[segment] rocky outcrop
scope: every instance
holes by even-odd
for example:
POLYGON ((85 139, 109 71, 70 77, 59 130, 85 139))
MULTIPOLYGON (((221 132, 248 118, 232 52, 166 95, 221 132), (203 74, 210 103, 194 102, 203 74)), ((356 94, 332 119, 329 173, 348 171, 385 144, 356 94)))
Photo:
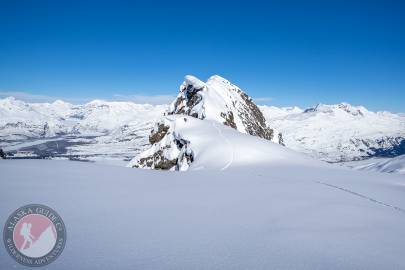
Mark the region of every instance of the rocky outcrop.
POLYGON ((282 134, 267 126, 266 121, 262 113, 257 106, 253 102, 251 98, 242 92, 240 94, 242 98, 245 102, 241 105, 243 109, 239 110, 240 112, 240 116, 248 134, 260 137, 268 140, 272 140, 282 145, 282 134), (277 138, 275 136, 277 132, 277 138))
POLYGON ((236 129, 241 132, 260 137, 278 143, 282 143, 282 135, 276 130, 268 126, 262 113, 250 97, 239 88, 220 76, 213 76, 205 83, 192 76, 188 75, 183 83, 180 87, 180 92, 175 100, 170 106, 168 114, 184 114, 201 119, 207 119, 216 121, 236 129))
POLYGON ((133 168, 134 167, 149 168, 160 170, 169 170, 175 166, 177 165, 177 158, 169 160, 170 159, 165 158, 163 150, 159 149, 150 156, 148 156, 144 158, 140 158, 138 164, 134 164, 133 168))
POLYGON ((161 170, 187 170, 189 166, 194 159, 194 153, 190 147, 190 142, 175 132, 175 126, 169 118, 163 118, 156 124, 149 137, 149 140, 152 145, 151 148, 142 153, 136 157, 130 162, 129 167, 143 168, 161 170))
MULTIPOLYGON (((176 117, 170 118, 171 115, 186 115, 203 120, 207 120, 217 122, 235 129, 240 132, 266 139, 279 144, 283 144, 283 139, 281 134, 276 130, 269 127, 262 113, 250 97, 239 88, 223 78, 217 76, 213 76, 205 83, 192 76, 188 75, 183 83, 180 87, 180 92, 167 111, 166 116, 156 124, 149 137, 151 147, 133 159, 128 166, 132 167, 165 170, 187 170, 189 166, 194 160, 194 155, 190 141, 180 135, 176 130, 176 117)), ((187 121, 186 117, 183 121, 187 121)))
POLYGON ((162 140, 165 135, 166 135, 170 127, 165 125, 162 123, 157 123, 157 129, 156 127, 152 130, 150 135, 149 137, 149 141, 152 145, 162 140))

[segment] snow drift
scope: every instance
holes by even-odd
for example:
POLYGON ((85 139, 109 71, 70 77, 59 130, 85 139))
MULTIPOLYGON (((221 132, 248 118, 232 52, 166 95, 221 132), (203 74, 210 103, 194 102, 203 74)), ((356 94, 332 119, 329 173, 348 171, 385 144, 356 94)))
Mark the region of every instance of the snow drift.
MULTIPOLYGON (((259 270, 278 269, 366 269, 370 270, 393 269, 405 269, 404 251, 405 247, 405 182, 403 176, 391 174, 381 174, 336 168, 326 165, 318 166, 310 162, 295 163, 292 156, 285 156, 284 161, 238 167, 233 163, 225 170, 201 170, 179 173, 134 169, 81 162, 46 160, 0 160, 1 179, 0 184, 0 216, 5 218, 17 208, 30 202, 43 202, 57 211, 63 219, 68 233, 66 247, 61 256, 47 268, 56 270, 77 269, 148 269, 152 270, 181 269, 193 270, 202 269, 222 270, 255 269, 259 270)), ((0 265, 5 269, 23 269, 3 250, 0 254, 0 265)), ((246 136, 226 127, 222 130, 227 135, 231 133, 274 146, 281 151, 285 148, 251 136, 246 136)), ((211 159, 211 165, 221 169, 232 159, 228 157, 218 165, 211 159)))

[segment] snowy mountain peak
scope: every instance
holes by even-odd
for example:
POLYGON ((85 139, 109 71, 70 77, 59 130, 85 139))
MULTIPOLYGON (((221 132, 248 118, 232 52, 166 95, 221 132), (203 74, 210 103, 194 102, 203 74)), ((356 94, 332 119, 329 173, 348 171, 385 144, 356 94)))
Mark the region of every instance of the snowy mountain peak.
POLYGON ((217 122, 231 127, 241 132, 270 140, 277 143, 281 143, 282 139, 281 134, 277 131, 268 127, 265 119, 261 111, 254 103, 251 98, 238 87, 234 85, 227 80, 217 75, 211 76, 206 83, 188 74, 180 87, 180 92, 169 108, 168 114, 182 114, 201 119, 205 119, 217 122))
POLYGON ((221 136, 215 135, 213 140, 218 140, 223 144, 227 144, 218 126, 224 125, 243 133, 269 140, 278 144, 283 144, 281 133, 269 127, 261 111, 254 103, 250 97, 239 88, 231 83, 227 80, 217 75, 211 76, 206 83, 191 75, 186 75, 184 81, 181 85, 179 94, 170 106, 166 116, 156 124, 149 137, 151 148, 145 151, 136 157, 130 162, 129 167, 135 167, 153 169, 164 169, 187 170, 194 158, 194 152, 192 148, 195 146, 195 139, 191 140, 195 135, 203 132, 203 125, 190 119, 190 117, 206 121, 213 130, 219 132, 221 136), (195 125, 193 125, 195 134, 184 134, 180 126, 187 126, 192 120, 195 125))
POLYGON ((320 103, 313 107, 308 108, 303 112, 306 113, 311 113, 315 112, 326 113, 339 113, 344 112, 350 114, 354 116, 364 116, 365 113, 369 113, 367 109, 361 106, 354 106, 350 104, 342 102, 342 103, 334 105, 328 105, 320 103))
POLYGON ((226 79, 218 75, 214 75, 212 76, 207 80, 207 84, 216 83, 214 82, 218 83, 221 83, 227 85, 232 85, 232 83, 226 79))
POLYGON ((85 104, 85 106, 93 107, 102 106, 107 106, 109 102, 104 100, 96 99, 94 100, 93 100, 85 104))
POLYGON ((181 91, 183 87, 191 86, 192 87, 196 89, 201 89, 206 86, 204 82, 195 77, 191 75, 186 75, 183 83, 180 87, 180 91, 181 91))

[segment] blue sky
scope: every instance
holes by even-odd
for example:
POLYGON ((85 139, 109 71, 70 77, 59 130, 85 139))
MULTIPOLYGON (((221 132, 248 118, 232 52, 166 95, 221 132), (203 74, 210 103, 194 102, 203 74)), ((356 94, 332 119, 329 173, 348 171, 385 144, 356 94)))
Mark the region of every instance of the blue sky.
POLYGON ((38 99, 50 97, 61 98, 78 102, 92 98, 113 99, 130 99, 155 102, 165 101, 176 94, 185 74, 192 74, 204 80, 214 74, 219 74, 239 86, 250 95, 269 105, 286 106, 297 105, 305 108, 319 102, 326 103, 347 102, 377 110, 405 111, 405 1, 186 1, 109 1, 0 1, 0 95, 16 94, 27 99, 38 99))

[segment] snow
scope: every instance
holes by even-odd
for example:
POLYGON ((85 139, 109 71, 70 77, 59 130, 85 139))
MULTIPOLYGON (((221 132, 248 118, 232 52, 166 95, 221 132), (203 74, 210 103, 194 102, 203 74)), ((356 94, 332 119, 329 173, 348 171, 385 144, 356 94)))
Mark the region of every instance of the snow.
MULTIPOLYGON (((404 253, 405 247, 405 181, 404 176, 352 170, 325 163, 267 140, 245 134, 218 122, 214 116, 202 120, 186 115, 167 115, 162 120, 171 133, 147 150, 153 152, 163 148, 166 159, 178 157, 181 151, 192 152, 195 158, 191 164, 182 162, 180 169, 188 172, 161 171, 109 166, 105 164, 59 160, 0 160, 0 217, 6 217, 20 206, 35 202, 40 202, 56 210, 63 219, 67 230, 67 244, 61 256, 48 267, 52 269, 273 269, 405 269, 404 253), (180 138, 188 142, 187 149, 178 149, 171 144, 180 138)), ((150 122, 136 122, 126 115, 115 124, 109 117, 120 117, 114 112, 118 106, 123 113, 130 113, 132 105, 107 104, 103 101, 96 101, 79 108, 83 117, 79 122, 82 127, 94 115, 107 120, 89 123, 90 130, 110 129, 107 134, 96 138, 103 152, 114 149, 111 145, 127 144, 118 138, 131 138, 130 134, 142 124, 144 142, 153 126, 150 122), (127 123, 126 128, 114 129, 123 123, 127 123), (115 144, 108 144, 117 137, 115 144)), ((308 114, 314 117, 347 113, 353 117, 362 117, 367 114, 362 107, 362 115, 344 105, 330 111, 328 107, 319 106, 313 111, 287 113, 287 118, 308 114)), ((217 76, 205 82, 208 89, 206 97, 210 104, 224 100, 220 92, 229 82, 217 76), (209 89, 215 89, 215 94, 211 94, 209 89)), ((23 269, 4 250, 0 248, 0 264, 6 268, 23 269)))
POLYGON ((354 161, 341 164, 347 166, 354 169, 359 170, 378 172, 391 173, 405 174, 405 155, 401 155, 393 158, 375 158, 359 161, 354 161))
POLYGON ((167 135, 159 142, 133 159, 128 165, 130 167, 134 166, 141 159, 152 155, 159 150, 163 151, 166 158, 170 160, 174 159, 178 156, 180 151, 175 145, 174 136, 180 137, 190 142, 189 146, 194 153, 194 162, 185 169, 192 170, 224 170, 230 167, 250 166, 253 164, 266 164, 269 162, 274 162, 290 160, 293 163, 306 162, 310 161, 318 164, 318 162, 280 145, 261 138, 241 133, 234 129, 210 120, 201 120, 193 117, 182 115, 171 115, 165 117, 163 124, 170 126, 171 133, 167 135))
MULTIPOLYGON (((148 148, 148 137, 154 124, 169 106, 163 105, 157 106, 127 102, 113 102, 98 100, 81 105, 75 105, 59 100, 52 103, 27 103, 11 97, 0 100, 0 147, 6 151, 20 151, 14 157, 31 157, 39 155, 31 150, 36 147, 41 148, 47 143, 69 143, 65 152, 61 152, 58 156, 67 158, 71 156, 81 159, 112 164, 125 164, 135 156, 148 148)), ((392 147, 405 141, 405 115, 386 112, 372 112, 363 107, 344 103, 333 105, 320 104, 305 110, 295 107, 280 108, 272 106, 259 106, 269 125, 283 133, 284 142, 289 148, 312 156, 319 159, 333 162, 367 158, 376 155, 376 151, 391 152, 392 147)), ((241 90, 220 76, 215 75, 209 78, 206 83, 188 75, 185 81, 207 89, 205 99, 210 109, 206 110, 210 120, 222 124, 224 119, 220 117, 220 107, 229 102, 241 102, 238 96, 230 98, 226 93, 233 93, 228 89, 241 90)), ((241 127, 240 118, 234 117, 240 132, 246 132, 241 127)), ((401 170, 388 170, 396 173, 401 170)), ((370 160, 368 164, 378 161, 370 160)))
MULTIPOLYGON (((232 114, 232 119, 238 131, 247 134, 249 125, 259 125, 266 129, 267 125, 264 118, 261 124, 257 116, 253 115, 252 108, 249 107, 246 101, 243 97, 245 94, 240 88, 222 77, 218 75, 214 75, 209 78, 206 83, 191 75, 186 75, 183 83, 180 87, 180 92, 176 98, 169 107, 169 114, 180 114, 196 115, 200 119, 215 121, 220 124, 226 122, 224 116, 232 114), (189 107, 187 95, 190 88, 194 91, 201 90, 196 93, 201 100, 193 103, 194 107, 189 107), (182 103, 180 106, 178 102, 182 97, 182 103), (186 112, 183 111, 185 108, 186 112)), ((279 142, 279 134, 277 130, 273 129, 274 133, 272 140, 274 142, 279 142)), ((246 96, 247 100, 250 97, 246 96)))
POLYGON ((372 112, 361 106, 355 106, 345 103, 334 105, 329 105, 319 104, 313 108, 309 108, 303 111, 297 108, 293 109, 280 108, 265 106, 259 106, 270 125, 278 129, 283 135, 284 142, 286 146, 297 151, 302 152, 323 160, 335 162, 338 161, 349 161, 355 159, 361 159, 376 155, 380 152, 389 152, 398 145, 405 139, 405 117, 400 114, 395 114, 387 112, 372 112))
POLYGON ((0 147, 7 151, 18 151, 29 146, 42 145, 47 142, 68 142, 67 153, 57 153, 61 156, 78 156, 87 160, 100 160, 101 158, 114 160, 118 159, 127 160, 146 148, 147 142, 147 137, 154 121, 160 117, 167 108, 167 105, 159 105, 137 104, 130 102, 113 102, 96 100, 83 105, 73 105, 59 100, 52 103, 28 103, 11 98, 0 99, 0 147))
POLYGON ((245 134, 242 134, 229 127, 219 124, 214 121, 205 120, 201 120, 190 117, 185 122, 183 116, 176 116, 176 131, 183 137, 190 141, 190 146, 193 150, 195 155, 195 160, 190 167, 190 171, 195 168, 209 170, 224 170, 230 167, 242 167, 263 164, 267 164, 271 162, 277 162, 289 160, 293 163, 306 162, 310 161, 316 163, 316 161, 273 142, 245 134))
POLYGON ((159 105, 137 104, 130 102, 113 102, 98 100, 93 101, 83 105, 74 105, 60 101, 56 101, 53 103, 27 103, 11 98, 0 99, 0 135, 6 137, 12 134, 21 134, 30 137, 49 137, 64 133, 79 133, 83 135, 90 135, 114 131, 128 124, 138 124, 152 121, 160 116, 167 107, 166 105, 159 105), (46 123, 50 130, 45 134, 41 134, 44 130, 46 123), (20 123, 20 127, 11 127, 5 125, 9 124, 17 124, 20 123), (22 127, 26 127, 25 131, 22 127))
MULTIPOLYGON (((404 252, 405 240, 405 180, 397 175, 368 173, 339 168, 303 160, 294 163, 292 153, 288 152, 289 159, 273 157, 271 162, 240 167, 235 164, 242 158, 238 152, 235 161, 225 170, 188 171, 187 173, 134 169, 78 162, 49 160, 0 160, 0 169, 2 176, 0 183, 0 217, 6 217, 17 208, 28 203, 39 202, 50 206, 60 214, 67 228, 67 244, 61 256, 50 265, 50 269, 256 269, 405 269, 404 252)), ((254 138, 261 147, 262 140, 232 132, 217 125, 232 144, 254 138)), ((4 250, 0 248, 0 264, 5 268, 23 269, 4 250)), ((230 160, 229 151, 216 153, 223 155, 226 162, 219 164, 217 168, 223 168, 230 160)), ((211 125, 205 126, 207 132, 218 131, 211 125)), ((252 156, 261 151, 255 147, 252 156)), ((278 149, 277 144, 271 144, 272 148, 278 149)), ((209 167, 215 164, 199 164, 209 167)), ((242 145, 233 145, 236 149, 242 145)))
POLYGON ((198 89, 202 88, 206 86, 206 84, 197 78, 191 75, 186 75, 185 78, 185 83, 189 85, 193 85, 198 89))

